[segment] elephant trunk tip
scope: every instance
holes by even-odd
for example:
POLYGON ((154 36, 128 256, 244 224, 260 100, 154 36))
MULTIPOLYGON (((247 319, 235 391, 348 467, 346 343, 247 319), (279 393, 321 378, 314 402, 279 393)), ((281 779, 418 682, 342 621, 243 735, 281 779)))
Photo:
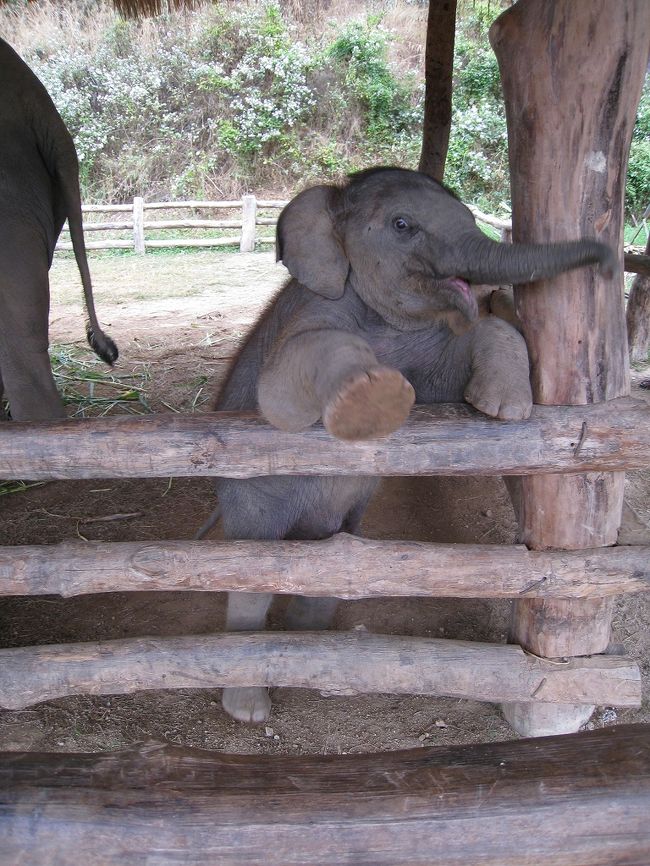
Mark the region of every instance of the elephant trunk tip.
POLYGON ((95 353, 106 363, 110 366, 113 366, 118 357, 119 353, 118 349, 113 340, 100 329, 96 329, 89 325, 87 329, 87 338, 89 344, 95 353))
POLYGON ((605 279, 612 279, 617 272, 620 266, 619 258, 613 249, 609 245, 603 244, 598 244, 602 249, 602 254, 600 260, 600 269, 602 274, 605 279))

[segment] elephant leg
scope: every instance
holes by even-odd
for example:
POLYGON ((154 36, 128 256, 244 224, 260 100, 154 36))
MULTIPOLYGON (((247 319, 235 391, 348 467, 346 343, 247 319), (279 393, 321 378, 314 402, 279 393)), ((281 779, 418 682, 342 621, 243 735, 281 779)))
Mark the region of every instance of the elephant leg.
MULTIPOLYGON (((226 625, 226 631, 259 631, 264 629, 268 610, 273 597, 272 593, 242 593, 230 592, 228 595, 226 625)), ((268 719, 272 707, 267 688, 255 686, 253 687, 236 687, 224 688, 222 692, 222 707, 229 715, 239 721, 250 723, 262 723, 268 719)))
MULTIPOLYGON (((216 486, 225 537, 229 539, 246 539, 279 540, 285 535, 293 519, 291 489, 301 481, 288 478, 277 477, 246 480, 219 479, 216 486)), ((260 631, 265 628, 267 612, 274 596, 270 593, 251 593, 229 592, 227 598, 226 631, 260 631)), ((229 715, 239 721, 247 723, 262 723, 268 718, 271 708, 271 701, 266 687, 225 687, 222 692, 222 707, 229 715)))
POLYGON ((532 407, 532 395, 527 347, 523 335, 501 319, 491 315, 478 321, 468 334, 458 340, 468 340, 471 360, 471 375, 464 391, 465 400, 486 415, 506 420, 519 420, 529 417, 532 407))
POLYGON ((47 420, 65 417, 65 412, 54 381, 48 351, 49 283, 46 251, 42 240, 34 233, 11 226, 2 226, 4 251, 0 253, 0 367, 5 394, 13 421, 47 420))
MULTIPOLYGON (((325 539, 340 531, 353 534, 357 532, 369 500, 377 485, 376 480, 371 478, 330 478, 321 480, 321 497, 294 527, 287 537, 291 539, 325 539)), ((285 624, 288 630, 323 630, 330 627, 339 604, 339 599, 331 597, 319 597, 293 596, 287 608, 285 616, 285 624)))
POLYGON ((8 417, 5 411, 3 399, 4 393, 4 388, 2 378, 2 372, 0 368, 0 421, 7 420, 8 417))
POLYGON ((285 340, 270 357, 260 375, 258 393, 260 409, 266 418, 279 429, 295 432, 309 426, 322 417, 324 426, 332 435, 345 440, 362 440, 386 436, 404 424, 415 398, 414 389, 398 370, 380 365, 368 343, 356 334, 340 330, 325 329, 296 334, 285 340))
POLYGON ((295 631, 325 630, 330 626, 337 609, 339 600, 331 597, 315 597, 293 596, 288 606, 285 617, 285 624, 288 630, 295 631))

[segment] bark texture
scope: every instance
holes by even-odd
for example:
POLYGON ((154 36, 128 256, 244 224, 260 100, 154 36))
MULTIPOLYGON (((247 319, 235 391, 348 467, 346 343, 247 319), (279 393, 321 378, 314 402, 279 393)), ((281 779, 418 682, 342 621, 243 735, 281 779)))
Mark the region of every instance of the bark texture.
MULTIPOLYGON (((623 197, 628 151, 650 45, 650 5, 644 0, 631 0, 625 3, 521 0, 498 18, 489 34, 500 64, 508 120, 514 242, 566 241, 578 237, 592 237, 622 251, 623 197)), ((614 399, 628 393, 629 375, 621 267, 612 281, 593 268, 570 272, 531 287, 515 287, 515 302, 531 356, 534 402, 549 404, 585 404, 614 399)), ((531 548, 562 547, 574 549, 615 543, 622 507, 624 474, 522 478, 516 495, 522 540, 531 548)), ((516 603, 511 638, 542 656, 570 655, 603 650, 609 641, 612 601, 600 599, 583 601, 525 600, 516 603)), ((506 715, 522 734, 576 730, 586 719, 584 708, 568 705, 558 710, 555 718, 530 706, 508 707, 506 715)))
POLYGON ((650 860, 650 728, 641 725, 612 728, 565 737, 445 748, 427 748, 381 754, 305 757, 225 754, 156 744, 109 754, 0 753, 0 862, 17 866, 76 866, 192 864, 199 866, 350 866, 546 866, 645 866, 650 860))
POLYGON ((451 126, 453 62, 457 0, 430 0, 428 14, 425 66, 425 100, 423 126, 423 141, 419 169, 439 181, 443 179, 451 126))

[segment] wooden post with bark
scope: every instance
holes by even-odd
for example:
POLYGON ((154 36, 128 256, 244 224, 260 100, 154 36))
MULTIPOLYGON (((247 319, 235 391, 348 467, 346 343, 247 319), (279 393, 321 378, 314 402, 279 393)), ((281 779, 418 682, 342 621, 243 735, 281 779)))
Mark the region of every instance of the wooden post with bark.
POLYGON ((257 203, 255 195, 247 194, 242 197, 242 229, 240 243, 240 252, 253 252, 255 248, 256 222, 257 212, 257 203))
MULTIPOLYGON (((647 362, 650 345, 650 274, 637 274, 632 285, 627 305, 626 316, 630 361, 647 362)), ((645 251, 646 256, 650 257, 650 237, 649 235, 645 251)))
MULTIPOLYGON (((500 65, 508 121, 514 242, 562 241, 590 235, 621 250, 624 184, 628 152, 650 44, 650 2, 631 0, 627 3, 521 0, 497 18, 489 34, 500 65)), ((628 393, 628 364, 623 301, 622 270, 611 280, 592 269, 579 269, 532 287, 515 287, 515 301, 530 351, 535 402, 547 404, 584 404, 610 400, 628 393)), ((522 541, 533 549, 555 548, 574 549, 615 544, 622 506, 624 476, 623 472, 521 478, 515 498, 522 541)), ((529 599, 516 603, 511 638, 536 654, 549 657, 580 655, 605 651, 610 638, 611 599, 570 601, 529 599)), ((519 732, 532 735, 574 731, 588 716, 588 709, 570 705, 549 710, 526 704, 508 708, 506 716, 519 732)))
POLYGON ((144 198, 136 196, 133 201, 133 243, 136 254, 143 255, 145 251, 144 222, 144 198))
POLYGON ((423 129, 423 141, 419 165, 419 170, 441 182, 443 178, 451 126, 453 59, 457 0, 430 0, 428 14, 425 65, 425 99, 423 129))

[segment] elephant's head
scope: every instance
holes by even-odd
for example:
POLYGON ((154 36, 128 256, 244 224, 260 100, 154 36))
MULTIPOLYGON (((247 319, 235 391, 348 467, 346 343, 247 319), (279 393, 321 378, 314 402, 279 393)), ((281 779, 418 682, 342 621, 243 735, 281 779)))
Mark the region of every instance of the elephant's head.
POLYGON ((468 208, 440 184, 422 173, 398 168, 375 168, 353 175, 344 187, 321 185, 306 190, 290 201, 278 220, 277 255, 298 281, 319 294, 334 299, 342 296, 347 285, 390 324, 402 330, 417 330, 440 318, 448 319, 453 328, 472 321, 478 316, 477 305, 469 284, 525 283, 546 278, 587 264, 600 263, 613 271, 618 266, 613 252, 605 245, 590 239, 564 243, 515 245, 494 242, 481 232, 468 208))

